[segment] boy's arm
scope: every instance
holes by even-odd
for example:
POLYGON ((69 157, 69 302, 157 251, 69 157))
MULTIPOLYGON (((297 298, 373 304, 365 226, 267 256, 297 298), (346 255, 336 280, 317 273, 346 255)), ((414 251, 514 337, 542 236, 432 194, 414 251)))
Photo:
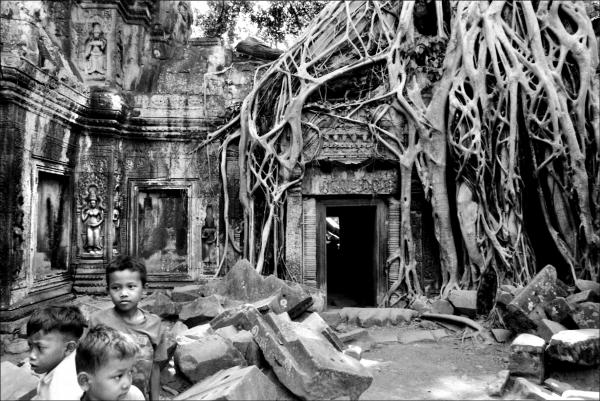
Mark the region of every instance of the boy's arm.
POLYGON ((160 400, 160 371, 158 363, 154 361, 152 368, 150 379, 150 400, 160 400))

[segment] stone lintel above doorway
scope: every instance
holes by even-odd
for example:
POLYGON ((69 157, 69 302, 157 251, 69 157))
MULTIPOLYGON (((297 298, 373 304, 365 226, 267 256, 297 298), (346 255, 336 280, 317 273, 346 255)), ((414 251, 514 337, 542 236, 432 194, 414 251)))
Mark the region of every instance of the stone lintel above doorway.
POLYGON ((335 166, 329 172, 325 172, 318 168, 308 168, 306 172, 302 185, 302 195, 371 195, 375 194, 382 195, 392 195, 397 193, 398 183, 398 170, 393 168, 368 170, 364 168, 356 169, 343 168, 335 166))

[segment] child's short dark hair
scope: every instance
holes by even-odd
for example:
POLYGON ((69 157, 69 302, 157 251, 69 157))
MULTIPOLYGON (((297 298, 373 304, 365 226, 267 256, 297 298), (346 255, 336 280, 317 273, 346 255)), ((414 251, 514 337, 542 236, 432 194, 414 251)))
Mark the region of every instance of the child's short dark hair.
POLYGON ((101 324, 90 329, 79 345, 75 357, 75 364, 77 373, 84 371, 92 373, 103 366, 112 358, 125 359, 134 357, 141 351, 139 347, 130 336, 105 325, 101 324))
POLYGON ((121 255, 112 260, 109 264, 106 270, 106 280, 107 286, 110 285, 109 278, 110 274, 116 271, 130 270, 135 272, 139 272, 142 284, 144 286, 146 285, 147 277, 146 267, 143 261, 139 259, 126 255, 121 255))
POLYGON ((56 330, 63 334, 68 335, 75 339, 79 339, 83 333, 86 326, 86 320, 78 307, 74 306, 62 306, 55 305, 35 310, 31 316, 27 324, 27 335, 31 336, 40 331, 49 332, 56 330))

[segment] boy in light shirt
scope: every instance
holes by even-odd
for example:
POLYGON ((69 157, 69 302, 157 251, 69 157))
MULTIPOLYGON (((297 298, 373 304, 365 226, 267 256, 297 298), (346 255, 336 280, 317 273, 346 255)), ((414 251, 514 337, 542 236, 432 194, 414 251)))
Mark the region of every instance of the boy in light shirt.
POLYGON ((27 324, 27 332, 30 349, 29 361, 32 369, 35 373, 44 374, 38 383, 36 400, 80 400, 82 391, 77 382, 75 367, 75 350, 86 325, 85 319, 79 309, 73 306, 50 306, 33 312, 27 324))

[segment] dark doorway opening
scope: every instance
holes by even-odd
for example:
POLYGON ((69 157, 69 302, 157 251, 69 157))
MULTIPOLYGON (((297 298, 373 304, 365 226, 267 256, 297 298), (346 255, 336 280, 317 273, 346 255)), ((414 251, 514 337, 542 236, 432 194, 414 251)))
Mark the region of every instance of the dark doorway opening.
POLYGON ((373 205, 359 206, 325 206, 325 264, 327 295, 328 305, 336 307, 353 306, 361 307, 368 306, 375 306, 377 302, 378 249, 377 220, 377 207, 373 205))

